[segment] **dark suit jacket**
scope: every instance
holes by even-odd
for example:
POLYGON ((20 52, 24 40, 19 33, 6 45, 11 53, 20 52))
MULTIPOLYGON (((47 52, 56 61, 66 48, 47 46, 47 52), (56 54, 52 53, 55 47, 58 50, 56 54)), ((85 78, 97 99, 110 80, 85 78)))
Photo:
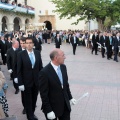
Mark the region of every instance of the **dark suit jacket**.
POLYGON ((21 50, 22 52, 22 48, 18 48, 15 52, 14 63, 13 68, 14 78, 17 78, 17 55, 21 50))
POLYGON ((97 42, 99 42, 99 36, 97 35, 96 37, 95 34, 93 34, 92 39, 93 46, 97 46, 96 45, 98 46, 97 42))
POLYGON ((41 44, 42 46, 42 42, 40 38, 37 39, 39 39, 39 43, 38 41, 35 37, 34 40, 35 51, 36 50, 37 50, 41 51, 42 49, 41 44))
MULTIPOLYGON (((73 35, 70 39, 72 45, 74 45, 74 38, 73 35)), ((79 41, 77 37, 76 38, 76 45, 77 45, 79 41)))
POLYGON ((11 42, 8 41, 6 42, 7 50, 12 47, 12 42, 10 41, 11 42))
POLYGON ((120 47, 120 39, 119 37, 119 42, 117 38, 118 37, 114 37, 113 43, 114 49, 118 48, 119 45, 120 47))
MULTIPOLYGON (((108 49, 110 45, 110 40, 109 36, 106 38, 105 45, 108 49)), ((111 37, 111 43, 112 41, 111 46, 113 43, 113 37, 111 37)))
POLYGON ((40 108, 44 111, 43 112, 47 114, 48 113, 52 111, 54 111, 56 116, 58 117, 62 115, 64 110, 64 104, 66 103, 69 110, 70 112, 71 110, 71 109, 70 105, 69 100, 72 99, 72 96, 69 88, 67 72, 66 67, 67 66, 63 65, 60 66, 63 78, 63 90, 60 82, 60 81, 57 74, 56 73, 56 72, 50 62, 49 64, 40 71, 39 76, 39 88, 42 101, 42 108, 40 108))
POLYGON ((6 54, 7 50, 7 43, 5 39, 5 44, 1 41, 3 40, 0 40, 0 44, 1 54, 6 54))
POLYGON ((38 83, 38 77, 39 71, 43 68, 42 66, 42 62, 40 52, 36 50, 32 50, 34 51, 35 59, 35 64, 33 69, 32 66, 29 56, 27 52, 27 50, 26 50, 19 52, 17 58, 17 62, 18 60, 17 65, 17 70, 18 82, 19 86, 22 85, 24 85, 26 87, 32 87, 34 83, 37 87, 38 83))
POLYGON ((7 64, 8 70, 11 69, 13 70, 14 63, 15 53, 14 49, 11 47, 11 48, 7 50, 7 64))
POLYGON ((55 37, 55 38, 55 42, 56 48, 60 48, 61 42, 61 38, 59 37, 59 42, 57 37, 55 37))
POLYGON ((107 36, 105 36, 105 40, 103 36, 101 36, 100 39, 100 43, 104 48, 105 46, 104 42, 105 43, 107 39, 107 36))

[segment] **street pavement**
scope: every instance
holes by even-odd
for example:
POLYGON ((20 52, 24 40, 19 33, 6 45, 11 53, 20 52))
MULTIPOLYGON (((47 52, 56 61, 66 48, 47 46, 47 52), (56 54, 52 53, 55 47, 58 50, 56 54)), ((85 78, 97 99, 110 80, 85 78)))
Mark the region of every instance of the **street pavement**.
MULTIPOLYGON (((76 52, 76 56, 72 54, 72 46, 67 43, 63 43, 61 47, 61 49, 65 52, 66 58, 65 63, 67 67, 68 73, 69 81, 71 92, 73 96, 75 99, 79 99, 84 93, 88 92, 89 96, 84 98, 79 101, 76 105, 72 106, 71 116, 71 120, 120 120, 120 58, 118 58, 119 62, 116 62, 112 60, 114 59, 109 60, 108 61, 106 57, 104 58, 103 59, 100 52, 97 53, 100 55, 91 54, 91 50, 82 46, 77 46, 76 52)), ((23 108, 21 102, 21 95, 20 91, 18 95, 14 94, 15 91, 11 79, 10 81, 10 76, 7 70, 7 69, 6 65, 1 65, 2 70, 7 80, 7 82, 9 86, 7 94, 7 98, 9 106, 9 115, 12 116, 12 115, 17 116, 17 120, 27 120, 26 115, 23 115, 22 112, 23 108)), ((52 49, 53 51, 54 45, 54 43, 50 44, 43 44, 43 49, 41 54, 44 66, 48 63, 50 62, 49 54, 52 49)), ((44 114, 42 113, 41 108, 41 103, 40 94, 38 97, 36 111, 35 110, 35 114, 39 119, 40 120, 45 120, 44 114)))

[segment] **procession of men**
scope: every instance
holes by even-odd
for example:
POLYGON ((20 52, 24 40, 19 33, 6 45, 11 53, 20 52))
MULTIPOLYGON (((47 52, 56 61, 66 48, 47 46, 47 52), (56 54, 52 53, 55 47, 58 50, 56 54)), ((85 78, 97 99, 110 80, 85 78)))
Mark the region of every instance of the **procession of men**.
POLYGON ((101 59, 106 57, 107 61, 112 59, 118 63, 118 56, 120 44, 120 31, 103 31, 105 32, 93 31, 90 39, 91 33, 87 31, 82 32, 78 30, 74 31, 59 31, 39 31, 29 32, 28 35, 22 34, 21 32, 17 32, 12 35, 8 33, 2 36, 1 37, 0 44, 2 63, 3 66, 6 65, 10 74, 10 80, 12 80, 15 91, 13 94, 18 94, 21 90, 21 100, 23 107, 23 111, 20 111, 24 114, 26 114, 28 120, 38 120, 37 116, 34 113, 37 106, 36 105, 37 98, 39 91, 41 98, 42 104, 41 109, 45 116, 46 120, 57 120, 58 117, 61 120, 70 120, 71 106, 77 103, 73 97, 69 87, 68 77, 67 73, 67 69, 65 65, 64 66, 64 61, 66 58, 63 50, 61 50, 61 46, 64 46, 64 44, 70 44, 72 51, 71 55, 76 56, 74 55, 79 55, 77 48, 78 47, 86 46, 86 49, 90 48, 90 54, 94 54, 94 50, 96 56, 101 53, 101 59), (42 56, 41 55, 44 44, 52 44, 54 49, 50 51, 50 62, 47 66, 43 66, 42 56), (53 82, 53 78, 57 82, 53 82), (58 67, 61 70, 57 71, 58 67))

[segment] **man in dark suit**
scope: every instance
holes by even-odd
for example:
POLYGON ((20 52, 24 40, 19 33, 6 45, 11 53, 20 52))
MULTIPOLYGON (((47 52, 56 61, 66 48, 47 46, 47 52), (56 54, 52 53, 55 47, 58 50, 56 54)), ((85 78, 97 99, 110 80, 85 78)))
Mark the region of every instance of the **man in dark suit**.
MULTIPOLYGON (((25 44, 25 37, 21 37, 23 38, 20 38, 20 48, 15 51, 16 52, 15 57, 13 70, 14 72, 14 78, 15 76, 14 81, 14 82, 18 84, 18 80, 17 71, 17 55, 20 51, 24 51, 26 47, 25 44)), ((22 112, 24 114, 26 114, 25 103, 25 98, 24 91, 21 91, 21 99, 23 107, 24 108, 22 112)))
POLYGON ((100 38, 100 43, 102 47, 101 50, 102 54, 102 58, 104 58, 105 57, 104 53, 105 55, 105 43, 107 38, 106 33, 105 31, 102 36, 100 38))
POLYGON ((114 51, 114 61, 118 62, 118 57, 117 56, 119 51, 119 47, 117 46, 120 46, 120 33, 118 33, 120 32, 116 33, 116 35, 113 41, 114 51))
POLYGON ((99 36, 97 32, 95 32, 92 37, 92 43, 93 45, 91 53, 93 54, 94 49, 95 51, 95 55, 99 55, 97 54, 98 46, 97 42, 99 42, 99 36))
POLYGON ((50 120, 57 120, 58 117, 59 119, 60 120, 70 120, 70 116, 71 108, 70 103, 74 105, 75 103, 76 105, 76 101, 72 96, 69 87, 67 72, 66 66, 64 64, 65 56, 63 51, 59 49, 54 49, 50 54, 51 62, 40 71, 39 76, 39 84, 38 82, 41 98, 42 102, 42 106, 41 108, 45 114, 46 120, 52 119, 50 120))
POLYGON ((107 58, 108 60, 112 59, 112 50, 113 38, 111 33, 107 33, 107 38, 105 42, 105 45, 107 49, 107 58))
POLYGON ((73 35, 70 39, 73 49, 73 55, 75 55, 77 45, 79 40, 77 39, 79 38, 77 38, 75 33, 73 33, 73 35))
POLYGON ((42 41, 41 40, 38 36, 38 33, 34 39, 34 42, 35 50, 37 50, 41 52, 42 48, 41 44, 42 46, 42 41))
POLYGON ((41 56, 39 51, 33 49, 34 44, 33 42, 33 38, 29 38, 29 37, 25 39, 26 46, 26 50, 22 51, 18 53, 17 61, 18 61, 17 67, 17 71, 18 79, 19 89, 22 91, 24 91, 25 97, 26 99, 25 100, 26 112, 28 120, 38 120, 36 116, 34 114, 36 104, 38 93, 38 76, 39 72, 43 67, 42 68, 42 63, 41 56))
POLYGON ((11 38, 12 37, 8 36, 7 43, 6 42, 7 48, 7 50, 12 47, 12 43, 11 38))
POLYGON ((61 39, 58 33, 57 36, 55 38, 55 44, 56 48, 60 48, 61 43, 61 39))
POLYGON ((16 40, 15 40, 12 42, 12 46, 9 50, 8 48, 7 55, 7 65, 8 71, 11 75, 12 81, 13 79, 13 84, 16 91, 15 90, 15 94, 18 94, 19 90, 18 88, 18 84, 15 83, 14 79, 16 78, 15 74, 16 70, 14 70, 14 68, 16 61, 15 63, 16 55, 15 50, 16 52, 16 50, 19 46, 19 42, 16 40))
POLYGON ((2 36, 0 42, 1 55, 3 63, 3 65, 6 65, 6 56, 7 48, 6 39, 5 41, 4 36, 2 36))

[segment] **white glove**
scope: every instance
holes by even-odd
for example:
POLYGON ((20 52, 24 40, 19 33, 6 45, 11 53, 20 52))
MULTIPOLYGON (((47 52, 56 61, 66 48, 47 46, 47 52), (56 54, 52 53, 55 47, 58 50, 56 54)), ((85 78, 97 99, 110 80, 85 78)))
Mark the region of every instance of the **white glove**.
POLYGON ((112 51, 114 48, 114 46, 112 46, 112 51))
POLYGON ((9 69, 8 72, 11 73, 13 72, 12 69, 9 69))
POLYGON ((35 49, 35 46, 32 47, 35 49))
POLYGON ((24 85, 20 85, 22 86, 19 86, 19 90, 24 91, 25 89, 24 85))
POLYGON ((52 111, 48 113, 47 114, 47 118, 51 120, 56 118, 55 115, 56 114, 52 111))
POLYGON ((14 82, 17 83, 18 83, 18 78, 14 78, 14 82))
POLYGON ((3 55, 7 56, 7 54, 5 54, 3 55))
POLYGON ((74 105, 78 103, 77 102, 76 99, 72 98, 70 101, 70 105, 74 105))

